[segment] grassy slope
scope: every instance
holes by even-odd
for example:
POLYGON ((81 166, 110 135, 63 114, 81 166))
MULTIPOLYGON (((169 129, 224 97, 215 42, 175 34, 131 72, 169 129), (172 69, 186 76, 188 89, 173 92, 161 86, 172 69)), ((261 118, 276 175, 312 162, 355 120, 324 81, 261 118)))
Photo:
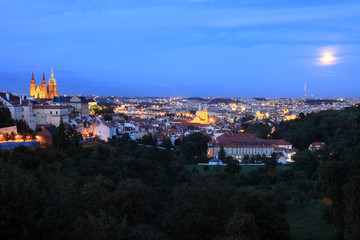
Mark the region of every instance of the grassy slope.
POLYGON ((316 202, 312 201, 302 206, 300 206, 293 203, 288 203, 287 210, 285 215, 286 219, 290 226, 290 235, 292 240, 306 240, 310 239, 317 240, 326 240, 330 239, 334 232, 334 227, 322 219, 322 213, 323 203, 320 201, 316 202))

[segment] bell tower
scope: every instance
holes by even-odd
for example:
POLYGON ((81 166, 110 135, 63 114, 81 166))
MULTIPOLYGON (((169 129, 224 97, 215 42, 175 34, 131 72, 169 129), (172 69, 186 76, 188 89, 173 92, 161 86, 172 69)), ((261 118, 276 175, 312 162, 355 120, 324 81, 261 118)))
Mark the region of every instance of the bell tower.
POLYGON ((34 74, 32 71, 32 75, 30 87, 30 96, 35 96, 36 86, 35 80, 34 78, 34 74))
POLYGON ((49 98, 53 98, 54 96, 57 97, 59 96, 57 89, 57 85, 56 80, 54 77, 53 68, 51 71, 51 76, 49 80, 49 98))

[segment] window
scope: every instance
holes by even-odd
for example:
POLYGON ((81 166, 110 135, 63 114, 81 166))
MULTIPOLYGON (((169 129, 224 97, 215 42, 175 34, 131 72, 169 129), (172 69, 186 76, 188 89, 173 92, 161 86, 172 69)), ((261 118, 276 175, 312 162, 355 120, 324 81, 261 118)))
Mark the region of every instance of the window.
POLYGON ((56 111, 56 114, 58 114, 58 111, 56 111))
POLYGON ((24 118, 24 115, 22 115, 22 118, 24 118))
POLYGON ((52 111, 50 111, 50 114, 52 114, 52 111))

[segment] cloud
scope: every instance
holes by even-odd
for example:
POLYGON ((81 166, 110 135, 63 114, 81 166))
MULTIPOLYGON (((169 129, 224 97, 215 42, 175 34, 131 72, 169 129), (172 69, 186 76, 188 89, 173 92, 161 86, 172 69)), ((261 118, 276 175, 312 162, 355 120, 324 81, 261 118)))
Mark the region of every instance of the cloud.
POLYGON ((259 25, 266 25, 286 23, 301 23, 318 24, 325 20, 335 23, 334 19, 343 18, 348 18, 352 17, 359 18, 360 5, 348 4, 340 4, 336 5, 318 6, 313 7, 293 8, 272 8, 268 9, 262 8, 251 8, 229 9, 221 9, 212 11, 213 18, 210 18, 203 23, 206 27, 230 28, 259 25))
MULTIPOLYGON (((296 8, 283 8, 279 7, 267 8, 214 8, 205 6, 201 7, 167 6, 142 7, 134 8, 107 8, 100 10, 95 9, 88 11, 78 11, 74 10, 53 14, 46 15, 42 14, 36 14, 29 16, 21 16, 6 22, 8 26, 13 25, 32 30, 40 29, 52 29, 56 30, 62 28, 81 30, 92 29, 102 30, 111 29, 140 29, 166 27, 164 28, 179 27, 228 28, 281 24, 292 24, 329 25, 353 28, 358 28, 360 4, 346 4, 342 4, 296 8), (345 25, 342 19, 348 19, 345 25)), ((205 0, 189 0, 187 1, 200 2, 205 0)))

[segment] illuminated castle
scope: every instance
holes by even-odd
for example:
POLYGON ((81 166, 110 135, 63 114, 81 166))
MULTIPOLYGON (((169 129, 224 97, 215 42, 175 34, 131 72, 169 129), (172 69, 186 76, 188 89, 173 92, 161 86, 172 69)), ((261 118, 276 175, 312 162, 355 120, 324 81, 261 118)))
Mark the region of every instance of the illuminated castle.
POLYGON ((48 87, 45 79, 45 75, 43 72, 43 77, 41 85, 37 86, 36 85, 34 77, 34 73, 32 73, 31 83, 30 88, 30 96, 32 96, 36 98, 49 98, 58 97, 59 95, 57 89, 57 84, 55 78, 54 79, 53 68, 51 71, 51 76, 49 80, 49 84, 48 87))
POLYGON ((196 112, 196 117, 190 122, 193 123, 208 124, 213 123, 213 119, 208 117, 207 108, 205 107, 204 111, 200 111, 200 110, 196 112))

